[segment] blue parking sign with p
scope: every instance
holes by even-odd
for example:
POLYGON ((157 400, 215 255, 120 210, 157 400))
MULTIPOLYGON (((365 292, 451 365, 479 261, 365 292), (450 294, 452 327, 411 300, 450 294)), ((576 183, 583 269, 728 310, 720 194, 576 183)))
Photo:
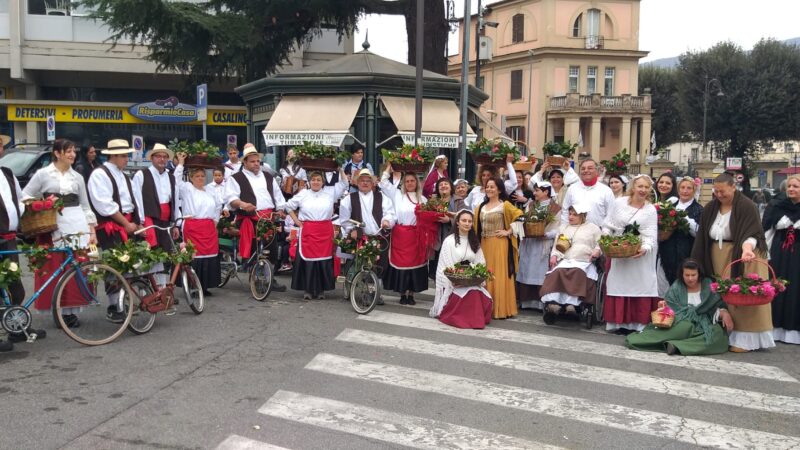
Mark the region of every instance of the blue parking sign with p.
POLYGON ((47 136, 47 140, 50 141, 54 141, 55 139, 55 116, 53 115, 49 115, 46 120, 47 136))

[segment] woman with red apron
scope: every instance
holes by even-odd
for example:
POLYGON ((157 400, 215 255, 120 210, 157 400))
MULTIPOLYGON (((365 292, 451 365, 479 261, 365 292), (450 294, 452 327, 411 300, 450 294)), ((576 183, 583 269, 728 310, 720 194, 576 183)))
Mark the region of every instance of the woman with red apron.
POLYGON ((332 219, 334 203, 345 193, 349 186, 347 177, 341 171, 339 175, 339 180, 334 186, 324 186, 325 180, 321 172, 310 172, 309 177, 309 189, 303 189, 286 202, 286 210, 299 230, 298 237, 297 256, 294 263, 291 288, 304 291, 304 299, 318 298, 324 300, 324 291, 335 289, 335 279, 333 266, 334 232, 332 219))
POLYGON ((421 185, 415 173, 404 173, 402 180, 401 188, 397 189, 390 181, 392 168, 390 164, 383 175, 380 187, 384 195, 392 199, 395 208, 397 223, 392 229, 389 253, 389 264, 383 275, 383 284, 386 289, 393 290, 401 294, 400 304, 409 305, 416 304, 413 296, 414 292, 421 292, 427 289, 428 285, 427 252, 429 246, 433 246, 434 242, 426 242, 417 224, 416 212, 419 205, 427 201, 421 192, 421 185))
MULTIPOLYGON (((219 256, 219 243, 216 226, 222 212, 223 206, 221 199, 212 192, 206 192, 206 178, 204 169, 193 169, 189 171, 189 182, 179 182, 182 214, 191 217, 183 221, 183 233, 185 242, 189 242, 195 247, 195 254, 191 265, 199 279, 205 296, 212 296, 208 288, 218 286, 220 282, 221 272, 219 256)), ((184 155, 179 155, 179 164, 182 164, 184 155)), ((224 211, 224 215, 228 216, 228 211, 224 211)))

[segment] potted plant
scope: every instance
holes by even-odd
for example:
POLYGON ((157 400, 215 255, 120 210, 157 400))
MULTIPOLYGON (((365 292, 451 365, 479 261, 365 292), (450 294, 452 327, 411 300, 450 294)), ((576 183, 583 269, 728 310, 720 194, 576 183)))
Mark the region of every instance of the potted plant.
POLYGON ((628 172, 628 166, 630 163, 630 155, 626 149, 624 149, 608 160, 602 160, 601 163, 605 170, 605 175, 621 175, 628 172))
POLYGON ((565 161, 571 159, 577 148, 577 143, 573 144, 568 141, 563 142, 550 142, 545 144, 542 148, 546 161, 555 167, 561 167, 565 161))
POLYGON ((604 254, 611 258, 628 258, 636 254, 641 247, 641 239, 639 231, 639 224, 635 222, 626 227, 622 235, 603 235, 599 240, 599 245, 604 254))
POLYGON ((654 205, 657 211, 658 217, 658 241, 665 241, 670 238, 675 231, 679 231, 685 233, 689 233, 689 226, 687 218, 687 212, 682 210, 677 210, 672 202, 667 201, 663 202, 658 202, 654 205))
POLYGON ((480 263, 476 264, 470 264, 463 263, 449 267, 444 270, 444 275, 452 282, 454 287, 463 287, 478 286, 482 285, 485 281, 493 279, 493 274, 485 265, 480 263))
POLYGON ((314 170, 325 171, 335 171, 350 158, 350 153, 342 151, 334 147, 306 142, 303 145, 294 147, 294 153, 301 166, 308 171, 314 170))
POLYGON ((427 150, 422 146, 415 146, 405 143, 402 147, 394 151, 382 149, 381 152, 385 161, 391 164, 393 170, 403 172, 424 173, 428 171, 430 164, 434 161, 435 156, 432 152, 427 150))
POLYGON ((525 233, 525 237, 534 238, 541 237, 545 235, 546 226, 554 220, 555 216, 551 211, 549 206, 543 206, 538 203, 540 202, 535 202, 521 217, 523 224, 525 233))
POLYGON ((509 146, 506 142, 499 139, 490 140, 482 138, 468 145, 468 150, 474 162, 482 166, 505 166, 508 154, 514 154, 514 162, 518 161, 520 157, 520 153, 516 146, 509 146))
POLYGON ((174 139, 168 143, 168 147, 174 154, 183 153, 187 156, 184 162, 185 167, 191 169, 195 168, 206 169, 212 169, 222 167, 223 160, 219 148, 215 145, 205 140, 190 143, 187 141, 180 141, 174 139))

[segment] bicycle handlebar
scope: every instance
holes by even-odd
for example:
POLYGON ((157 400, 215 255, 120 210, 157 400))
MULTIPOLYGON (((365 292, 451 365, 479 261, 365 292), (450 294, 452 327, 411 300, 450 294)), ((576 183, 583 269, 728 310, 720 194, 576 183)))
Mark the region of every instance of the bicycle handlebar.
MULTIPOLYGON (((150 229, 158 229, 164 231, 169 231, 176 225, 171 224, 166 227, 162 227, 154 224, 134 231, 134 235, 139 235, 145 232, 150 229)), ((175 221, 180 220, 190 219, 194 217, 190 215, 180 217, 175 221)))

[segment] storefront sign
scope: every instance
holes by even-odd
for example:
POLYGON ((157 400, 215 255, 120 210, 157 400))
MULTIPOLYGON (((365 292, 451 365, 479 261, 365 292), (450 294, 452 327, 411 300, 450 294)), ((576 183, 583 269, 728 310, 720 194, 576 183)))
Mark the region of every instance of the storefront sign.
POLYGON ((133 116, 148 122, 165 123, 178 123, 191 122, 196 120, 197 114, 195 106, 188 104, 180 103, 177 97, 170 97, 163 100, 158 100, 151 102, 132 105, 128 110, 133 116))
POLYGON ((342 133, 331 134, 329 133, 270 133, 264 132, 263 135, 267 146, 286 146, 301 145, 305 142, 338 147, 341 146, 346 135, 342 133))
MULTIPOLYGON (((129 111, 151 103, 127 107, 80 105, 60 105, 56 106, 13 104, 7 105, 8 121, 20 121, 45 122, 49 115, 55 116, 56 121, 60 123, 111 123, 120 124, 171 123, 200 124, 195 121, 193 116, 180 122, 171 120, 167 120, 168 116, 163 113, 154 113, 160 120, 153 118, 137 117, 129 111)), ((246 126, 246 112, 242 109, 216 109, 210 108, 208 115, 208 126, 240 127, 246 126)), ((144 107, 143 112, 149 112, 156 111, 149 107, 144 107)))
MULTIPOLYGON (((446 135, 422 134, 418 140, 418 144, 425 147, 436 148, 459 148, 459 136, 455 135, 446 135)), ((401 133, 400 136, 404 143, 412 145, 415 143, 414 134, 401 133)), ((472 142, 476 140, 476 135, 467 135, 467 141, 472 142)))

